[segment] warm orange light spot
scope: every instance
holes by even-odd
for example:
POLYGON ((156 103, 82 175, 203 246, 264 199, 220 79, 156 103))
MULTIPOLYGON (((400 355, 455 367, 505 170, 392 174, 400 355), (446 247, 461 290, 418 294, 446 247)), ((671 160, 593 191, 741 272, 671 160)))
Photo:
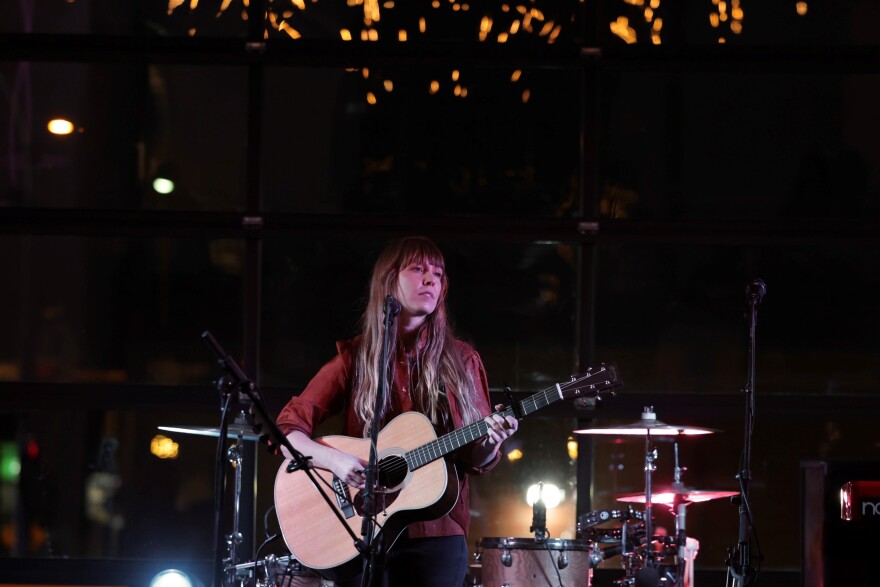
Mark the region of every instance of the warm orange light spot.
POLYGON ((509 36, 507 32, 503 32, 498 35, 497 42, 500 43, 505 43, 508 39, 509 36))
POLYGON ((341 29, 340 32, 340 36, 343 41, 350 41, 352 40, 352 36, 350 31, 346 29, 341 29))
POLYGON ((460 73, 459 70, 453 70, 451 73, 451 80, 454 81, 458 81, 460 77, 460 73))
POLYGON ((516 70, 512 73, 511 77, 511 81, 513 82, 517 82, 520 78, 522 74, 522 70, 516 70))
POLYGON ((406 42, 407 40, 407 34, 406 30, 399 30, 398 35, 398 40, 401 42, 406 42))
POLYGON ((528 102, 530 98, 530 91, 531 90, 528 89, 524 90, 521 97, 522 101, 524 104, 528 102))
POLYGON ((434 94, 436 94, 439 90, 440 86, 439 81, 433 80, 430 83, 429 89, 429 93, 433 95, 434 94))
POLYGON ((48 122, 47 127, 50 133, 57 135, 70 135, 74 130, 74 126, 71 121, 64 119, 53 119, 48 122))
POLYGON ((370 74, 369 69, 370 68, 364 67, 361 71, 364 79, 368 79, 370 74))
POLYGON ((183 4, 185 0, 169 0, 168 4, 167 13, 170 14, 177 8, 183 4))
POLYGON ((297 31, 291 27, 285 22, 281 22, 278 27, 279 30, 284 32, 288 34, 292 39, 301 39, 301 34, 297 31))
POLYGON ((377 41, 378 39, 378 30, 376 29, 369 29, 368 33, 368 37, 370 41, 377 41))
POLYGON ((629 26, 628 18, 620 15, 615 22, 610 23, 610 28, 611 32, 621 38, 628 44, 632 44, 636 42, 637 38, 635 30, 629 26))
POLYGON ((151 454, 161 459, 176 459, 179 453, 179 445, 170 438, 166 437, 163 435, 157 435, 151 440, 150 447, 151 454))
POLYGON ((803 16, 807 13, 808 9, 808 4, 804 1, 800 1, 796 3, 796 10, 798 14, 798 15, 803 16))
POLYGON ((385 80, 383 83, 384 89, 388 92, 392 92, 393 90, 393 81, 391 80, 385 80))
POLYGON ((367 102, 371 105, 375 105, 377 102, 376 96, 371 92, 368 92, 366 96, 367 102))
POLYGON ((426 31, 426 21, 424 17, 420 17, 419 20, 419 29, 422 34, 426 31))

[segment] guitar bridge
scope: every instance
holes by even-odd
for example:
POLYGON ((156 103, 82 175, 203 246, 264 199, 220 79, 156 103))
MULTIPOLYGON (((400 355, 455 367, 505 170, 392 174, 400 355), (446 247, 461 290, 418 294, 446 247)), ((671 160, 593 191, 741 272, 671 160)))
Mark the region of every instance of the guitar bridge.
POLYGON ((336 495, 337 504, 345 518, 350 518, 355 515, 354 506, 350 498, 348 485, 341 480, 341 479, 334 475, 332 485, 334 494, 336 495))

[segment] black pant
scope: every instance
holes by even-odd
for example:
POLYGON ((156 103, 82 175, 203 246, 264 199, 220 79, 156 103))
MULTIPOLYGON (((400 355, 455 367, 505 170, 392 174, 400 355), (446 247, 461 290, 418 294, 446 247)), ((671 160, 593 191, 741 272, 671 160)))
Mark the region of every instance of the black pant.
MULTIPOLYGON (((381 579, 375 581, 374 585, 384 587, 462 587, 468 568, 468 551, 465 536, 454 536, 410 539, 405 531, 385 556, 384 564, 377 565, 376 572, 382 575, 381 579)), ((358 577, 334 583, 342 587, 360 587, 363 578, 358 577)))

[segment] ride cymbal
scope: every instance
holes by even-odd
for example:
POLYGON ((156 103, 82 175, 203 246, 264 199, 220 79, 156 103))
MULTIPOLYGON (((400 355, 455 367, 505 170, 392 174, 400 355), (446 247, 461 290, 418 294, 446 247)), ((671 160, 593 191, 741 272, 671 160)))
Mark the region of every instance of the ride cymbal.
MULTIPOLYGON (((215 427, 176 426, 158 426, 158 429, 171 432, 203 436, 216 437, 220 437, 220 429, 215 427)), ((255 434, 251 426, 233 423, 228 425, 226 434, 227 438, 237 438, 241 435, 244 440, 259 440, 259 435, 255 434)))
POLYGON ((645 408, 639 421, 628 424, 574 430, 573 433, 580 434, 623 436, 678 436, 693 436, 711 434, 718 430, 687 425, 678 425, 668 424, 658 420, 652 408, 645 408))

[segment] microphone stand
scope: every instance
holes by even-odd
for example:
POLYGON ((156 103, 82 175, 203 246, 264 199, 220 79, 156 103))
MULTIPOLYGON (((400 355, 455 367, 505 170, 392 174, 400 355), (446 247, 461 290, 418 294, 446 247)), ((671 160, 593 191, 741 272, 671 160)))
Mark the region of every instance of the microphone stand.
POLYGON ((753 523, 750 498, 750 473, 751 445, 755 412, 755 383, 757 307, 766 292, 766 286, 762 280, 755 279, 746 287, 747 301, 749 308, 749 350, 747 382, 744 391, 745 397, 744 442, 740 471, 737 476, 741 490, 738 509, 739 517, 738 545, 729 551, 728 566, 728 578, 735 587, 749 587, 755 584, 757 572, 752 566, 752 558, 750 537, 753 531, 753 523))
POLYGON ((364 470, 365 478, 365 486, 362 492, 363 504, 363 514, 361 536, 366 549, 361 580, 362 587, 370 587, 377 584, 375 571, 377 557, 382 558, 382 535, 377 536, 378 540, 374 545, 375 519, 377 512, 375 496, 378 476, 377 465, 378 461, 377 442, 380 415, 383 411, 385 404, 384 400, 388 367, 388 352, 389 332, 395 317, 400 312, 400 304, 392 295, 386 295, 384 302, 384 327, 376 397, 370 429, 370 451, 368 464, 364 470))
MULTIPOLYGON (((342 525, 348 532, 358 550, 364 553, 365 547, 361 540, 352 532, 342 515, 326 493, 311 469, 309 462, 311 458, 296 450, 269 416, 258 387, 255 382, 247 377, 238 365, 223 349, 209 331, 204 331, 202 337, 217 356, 219 365, 227 372, 218 382, 218 387, 230 394, 237 390, 243 391, 248 398, 251 405, 250 412, 255 433, 260 434, 260 442, 270 441, 274 446, 287 448, 291 456, 291 461, 286 470, 289 473, 301 470, 308 476, 312 484, 321 495, 342 525)), ((225 437, 226 429, 225 416, 220 431, 221 443, 225 437)), ((232 559, 232 578, 234 578, 235 563, 232 559)), ((217 587, 216 575, 211 585, 217 587)), ((215 574, 219 565, 215 557, 215 574)), ((219 541, 215 534, 215 543, 219 541)))

